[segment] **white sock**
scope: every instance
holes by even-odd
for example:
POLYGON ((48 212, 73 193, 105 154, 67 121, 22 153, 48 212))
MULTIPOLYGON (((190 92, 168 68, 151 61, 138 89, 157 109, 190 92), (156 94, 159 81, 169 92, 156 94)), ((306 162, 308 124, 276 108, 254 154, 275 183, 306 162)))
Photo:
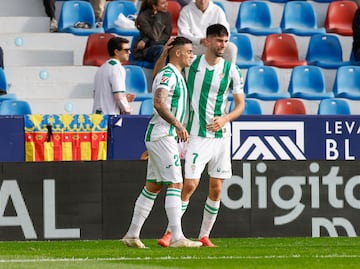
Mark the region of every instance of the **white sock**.
POLYGON ((167 214, 168 220, 168 227, 169 227, 172 234, 172 241, 176 241, 184 237, 182 230, 181 223, 181 191, 180 189, 172 188, 168 188, 166 193, 165 204, 165 209, 167 214))
MULTIPOLYGON (((181 201, 181 218, 185 212, 186 212, 189 202, 190 201, 181 201)), ((170 230, 169 223, 166 230, 166 234, 168 232, 170 232, 170 230)))
POLYGON ((155 194, 150 192, 144 187, 142 191, 138 197, 135 204, 134 211, 131 224, 127 233, 126 236, 132 238, 139 238, 141 229, 144 223, 152 209, 155 200, 157 196, 156 192, 155 194))
POLYGON ((203 214, 203 218, 199 236, 199 239, 205 236, 209 236, 210 233, 216 220, 220 206, 220 201, 213 201, 209 198, 207 198, 205 205, 203 214))

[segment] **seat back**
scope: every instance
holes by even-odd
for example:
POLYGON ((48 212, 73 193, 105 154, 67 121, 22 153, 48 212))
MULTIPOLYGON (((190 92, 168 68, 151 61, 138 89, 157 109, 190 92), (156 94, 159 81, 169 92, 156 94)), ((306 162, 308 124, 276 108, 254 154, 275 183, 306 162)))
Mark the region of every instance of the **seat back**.
POLYGON ((342 49, 340 41, 338 37, 334 35, 326 34, 320 34, 311 36, 309 42, 306 57, 307 62, 310 64, 317 61, 328 61, 337 62, 341 63, 343 59, 342 53, 342 49))
POLYGON ((314 66, 298 66, 292 69, 290 78, 288 90, 291 95, 295 93, 306 93, 311 94, 326 93, 326 88, 325 79, 320 67, 314 66))
MULTIPOLYGON (((262 115, 262 109, 260 103, 255 99, 251 99, 245 98, 245 106, 242 115, 262 115)), ((233 100, 230 105, 230 113, 235 107, 235 101, 233 100)))
POLYGON ((107 46, 108 42, 114 35, 110 33, 95 33, 90 35, 89 34, 87 41, 83 57, 83 65, 98 66, 100 66, 110 57, 108 51, 107 46))
POLYGON ((0 115, 22 115, 31 114, 31 110, 30 106, 28 102, 23 100, 11 99, 13 100, 5 100, 1 102, 0 109, 0 115))
POLYGON ((330 98, 328 99, 324 99, 320 101, 318 108, 317 114, 320 115, 351 115, 351 110, 349 104, 346 100, 334 98, 330 98))
POLYGON ((7 92, 8 88, 8 84, 5 72, 3 68, 0 68, 0 91, 4 91, 7 92))
POLYGON ((306 114, 306 110, 305 105, 300 99, 288 98, 284 98, 286 99, 280 99, 275 102, 273 111, 273 115, 287 115, 300 114, 304 115, 306 114))
POLYGON ((236 58, 237 64, 241 62, 251 62, 255 61, 254 56, 253 49, 250 38, 246 35, 242 34, 232 34, 230 38, 230 41, 234 43, 238 49, 237 52, 237 56, 236 58))
POLYGON ((60 11, 58 25, 58 32, 62 32, 65 28, 74 26, 78 22, 83 22, 88 23, 91 27, 95 27, 95 15, 92 6, 89 2, 85 1, 64 1, 60 11))
POLYGON ((264 66, 258 67, 250 67, 247 73, 245 82, 244 89, 245 94, 250 94, 253 92, 258 92, 275 93, 280 90, 279 82, 277 74, 274 68, 268 66, 264 66))
POLYGON ((137 10, 136 6, 133 1, 120 0, 119 1, 115 1, 107 2, 107 6, 104 12, 103 25, 106 33, 111 28, 115 28, 120 27, 115 24, 116 19, 117 20, 120 13, 124 14, 126 18, 130 15, 134 15, 137 14, 137 10))
POLYGON ((266 2, 254 1, 246 1, 242 2, 240 6, 236 23, 236 28, 239 29, 247 27, 253 27, 270 28, 272 25, 272 19, 270 9, 266 2))
POLYGON ((344 1, 334 1, 329 3, 325 20, 324 24, 327 32, 332 33, 336 33, 340 35, 351 36, 353 33, 352 28, 352 24, 355 13, 358 7, 355 1, 348 1, 342 0, 344 1))
POLYGON ((290 68, 299 65, 303 65, 307 63, 304 61, 299 61, 299 54, 297 45, 295 39, 292 35, 288 34, 271 34, 266 37, 263 51, 262 55, 262 59, 265 65, 272 65, 274 66, 290 68))
POLYGON ((174 0, 170 0, 169 2, 168 0, 168 11, 171 15, 172 21, 172 31, 171 35, 176 36, 178 33, 178 28, 177 23, 179 16, 181 8, 181 6, 178 2, 174 0))
POLYGON ((146 76, 142 68, 138 66, 132 65, 126 65, 124 67, 126 71, 126 90, 131 93, 138 94, 144 94, 148 93, 146 76))
MULTIPOLYGON (((345 94, 346 95, 350 94, 350 96, 354 94, 356 95, 360 95, 360 66, 345 66, 338 68, 335 78, 333 89, 335 96, 341 96, 345 94)), ((346 97, 348 96, 343 96, 346 97)))
POLYGON ((313 6, 311 3, 304 1, 289 1, 285 3, 284 7, 281 21, 280 26, 283 30, 292 28, 295 29, 300 28, 298 29, 304 28, 313 29, 317 28, 317 19, 315 11, 313 6))
POLYGON ((150 99, 146 99, 142 101, 140 107, 139 111, 139 115, 152 115, 153 113, 153 100, 152 98, 150 99))

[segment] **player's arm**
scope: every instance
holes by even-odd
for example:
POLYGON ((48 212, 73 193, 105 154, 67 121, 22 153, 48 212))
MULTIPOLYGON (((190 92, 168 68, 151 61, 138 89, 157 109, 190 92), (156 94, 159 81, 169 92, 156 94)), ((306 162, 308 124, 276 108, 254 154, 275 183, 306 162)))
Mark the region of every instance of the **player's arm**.
POLYGON ((188 134, 186 130, 183 126, 170 111, 166 103, 166 102, 168 95, 168 91, 163 88, 159 88, 155 91, 153 99, 154 107, 160 116, 167 122, 175 127, 178 138, 182 141, 186 142, 188 138, 188 134))
POLYGON ((113 94, 114 99, 116 103, 120 109, 121 113, 124 114, 130 114, 132 109, 131 110, 131 106, 128 101, 127 94, 124 92, 117 92, 113 94))
POLYGON ((153 79, 154 79, 156 75, 166 64, 166 62, 168 55, 169 50, 172 46, 173 45, 169 45, 174 41, 175 38, 174 37, 170 37, 168 41, 166 43, 159 58, 156 62, 153 69, 153 79))

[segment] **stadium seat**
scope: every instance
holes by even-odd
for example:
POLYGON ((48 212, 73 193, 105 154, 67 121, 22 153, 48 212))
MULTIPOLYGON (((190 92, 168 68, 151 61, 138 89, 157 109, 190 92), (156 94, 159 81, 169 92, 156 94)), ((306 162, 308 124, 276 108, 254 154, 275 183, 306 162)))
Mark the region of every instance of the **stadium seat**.
MULTIPOLYGON (((251 99, 245 98, 245 106, 242 115, 262 115, 262 111, 260 103, 255 99, 251 99)), ((235 101, 231 101, 230 108, 229 110, 231 111, 234 109, 235 105, 235 101)))
POLYGON ((265 41, 262 55, 262 59, 265 65, 275 66, 281 68, 292 68, 296 66, 302 65, 306 65, 308 63, 304 60, 299 60, 299 54, 297 45, 295 39, 292 35, 288 34, 271 34, 266 37, 265 41))
POLYGON ((318 108, 317 114, 320 115, 351 115, 351 110, 349 104, 346 100, 335 98, 330 98, 328 99, 324 99, 320 101, 318 108))
POLYGON ((104 13, 103 25, 105 32, 110 33, 114 33, 121 36, 126 36, 139 37, 139 30, 136 28, 130 28, 120 27, 115 23, 117 20, 120 13, 124 14, 125 17, 128 17, 130 15, 137 15, 137 9, 134 2, 130 1, 122 0, 114 1, 108 2, 104 13))
POLYGON ((142 101, 140 107, 139 111, 139 115, 152 115, 153 113, 153 100, 151 97, 150 99, 146 99, 142 101))
POLYGON ((299 99, 289 98, 285 98, 287 99, 280 99, 275 102, 273 111, 273 115, 292 115, 299 114, 306 115, 306 108, 304 102, 299 99))
POLYGON ((253 49, 250 38, 247 35, 243 34, 232 34, 230 37, 230 41, 234 43, 237 47, 238 48, 237 52, 236 63, 239 68, 248 68, 252 66, 262 66, 263 64, 262 60, 255 60, 254 56, 253 49))
POLYGON ((236 22, 236 27, 239 33, 247 33, 255 35, 265 35, 277 33, 281 33, 281 27, 272 27, 272 19, 270 9, 266 1, 262 2, 263 1, 244 1, 240 5, 236 22))
POLYGON ((283 98, 289 98, 290 94, 287 92, 281 92, 278 75, 274 67, 268 66, 254 66, 249 68, 246 77, 244 88, 244 92, 247 98, 254 98, 264 100, 275 100, 283 98))
POLYGON ((8 90, 8 85, 7 78, 5 72, 3 68, 0 68, 0 91, 2 91, 7 92, 8 90))
POLYGON ((352 26, 354 15, 358 7, 355 1, 347 1, 334 1, 329 3, 326 16, 324 25, 328 33, 335 33, 341 35, 348 36, 352 36, 353 31, 352 26))
POLYGON ((6 100, 2 102, 1 101, 0 110, 0 115, 22 115, 31 114, 31 108, 28 102, 23 100, 11 99, 13 100, 6 100))
POLYGON ((340 98, 344 98, 356 100, 360 100, 360 66, 346 66, 338 68, 336 75, 333 87, 333 91, 335 95, 335 97, 340 98))
POLYGON ((177 36, 178 32, 178 28, 177 23, 181 8, 181 6, 178 2, 174 0, 170 0, 169 2, 168 0, 168 11, 170 12, 172 20, 172 33, 170 33, 174 36, 177 36))
POLYGON ((126 71, 126 88, 127 92, 136 94, 136 96, 135 100, 137 101, 141 101, 145 99, 148 99, 152 97, 151 93, 148 93, 147 79, 146 78, 144 71, 141 67, 133 65, 126 65, 124 67, 126 71))
POLYGON ((314 66, 299 66, 292 69, 292 72, 290 78, 289 84, 288 91, 293 98, 298 98, 310 100, 319 100, 334 97, 334 92, 326 92, 326 85, 324 77, 320 67, 314 66))
POLYGON ((318 34, 311 36, 309 42, 306 57, 307 63, 310 65, 315 65, 327 69, 336 69, 341 66, 349 65, 351 63, 348 61, 343 61, 342 48, 339 38, 335 35, 329 34, 318 34))
POLYGON ((321 34, 325 33, 325 27, 318 27, 317 18, 316 13, 312 4, 308 2, 304 1, 290 1, 285 3, 281 21, 280 25, 283 33, 290 33, 301 36, 309 36, 315 34, 321 34))
POLYGON ((114 36, 114 35, 110 33, 96 33, 88 36, 83 58, 83 65, 98 66, 100 66, 110 58, 108 51, 107 46, 108 41, 114 36))
POLYGON ((93 33, 103 33, 105 28, 101 27, 96 28, 95 15, 92 6, 89 2, 85 1, 67 1, 64 2, 60 11, 58 26, 58 32, 69 33, 82 36, 87 36, 93 33), (74 26, 78 23, 84 23, 90 28, 78 28, 74 26))

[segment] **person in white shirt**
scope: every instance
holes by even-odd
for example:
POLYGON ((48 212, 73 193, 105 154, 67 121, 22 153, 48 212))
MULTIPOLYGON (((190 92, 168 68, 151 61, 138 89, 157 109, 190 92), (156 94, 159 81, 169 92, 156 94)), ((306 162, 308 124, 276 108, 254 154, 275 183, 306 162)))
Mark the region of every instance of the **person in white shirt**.
MULTIPOLYGON (((230 26, 226 18, 224 11, 218 6, 209 0, 195 0, 182 8, 179 15, 178 24, 178 34, 185 37, 189 39, 193 42, 193 50, 195 55, 200 55, 205 54, 206 50, 205 42, 206 38, 206 31, 207 27, 213 24, 221 24, 225 26, 230 34, 230 26)), ((235 44, 229 41, 223 57, 229 62, 234 63, 236 62, 237 52, 237 48, 235 44)))
POLYGON ((131 114, 131 105, 128 103, 133 101, 136 95, 132 94, 126 94, 126 86, 125 82, 126 78, 126 71, 122 64, 123 63, 129 60, 130 51, 129 40, 121 37, 112 37, 108 43, 108 52, 111 58, 105 62, 96 72, 94 83, 94 100, 92 113, 101 114, 131 114))

